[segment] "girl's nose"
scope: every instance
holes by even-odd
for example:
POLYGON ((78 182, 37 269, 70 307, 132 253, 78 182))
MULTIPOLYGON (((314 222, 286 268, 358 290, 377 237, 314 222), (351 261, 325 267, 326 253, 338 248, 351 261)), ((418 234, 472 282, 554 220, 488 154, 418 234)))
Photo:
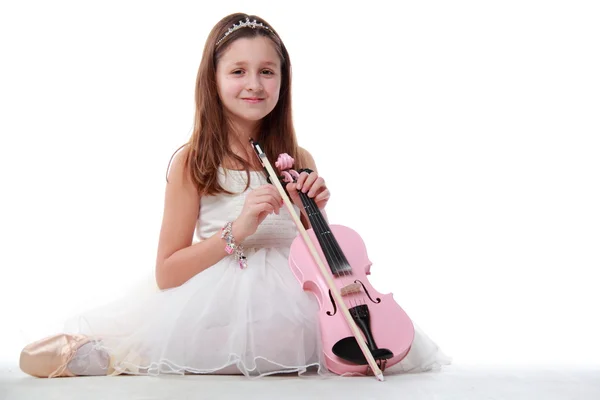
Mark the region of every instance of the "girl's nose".
POLYGON ((246 86, 248 91, 258 92, 262 89, 262 85, 259 78, 255 76, 249 78, 246 86))

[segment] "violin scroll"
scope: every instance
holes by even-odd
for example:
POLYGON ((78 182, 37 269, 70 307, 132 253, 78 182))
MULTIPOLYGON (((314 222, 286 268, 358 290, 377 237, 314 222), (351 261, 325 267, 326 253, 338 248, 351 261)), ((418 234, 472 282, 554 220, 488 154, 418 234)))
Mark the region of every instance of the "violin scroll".
POLYGON ((299 174, 296 170, 292 169, 295 160, 287 153, 281 153, 278 157, 277 162, 276 160, 275 165, 279 170, 282 175, 279 180, 283 183, 289 183, 296 182, 299 176, 299 174))

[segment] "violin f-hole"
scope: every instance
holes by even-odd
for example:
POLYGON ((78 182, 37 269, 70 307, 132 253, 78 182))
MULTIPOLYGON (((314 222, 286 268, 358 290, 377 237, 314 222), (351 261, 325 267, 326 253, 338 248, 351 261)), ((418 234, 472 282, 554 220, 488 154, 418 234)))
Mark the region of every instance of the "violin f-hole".
POLYGON ((377 301, 373 300, 365 286, 360 280, 355 280, 354 283, 358 283, 363 286, 362 287, 364 291, 367 295, 370 300, 374 303, 377 304, 381 302, 381 300, 378 296, 376 299, 376 300, 377 301))
POLYGON ((337 307, 334 300, 332 295, 331 290, 328 291, 331 303, 333 307, 333 314, 331 311, 327 311, 326 314, 329 316, 334 316, 337 312, 337 307))

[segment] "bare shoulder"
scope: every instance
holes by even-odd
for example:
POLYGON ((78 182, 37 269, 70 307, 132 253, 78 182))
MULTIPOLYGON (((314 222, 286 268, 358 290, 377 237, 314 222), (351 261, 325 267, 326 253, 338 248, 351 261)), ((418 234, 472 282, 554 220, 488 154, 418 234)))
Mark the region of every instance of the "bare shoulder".
POLYGON ((200 196, 190 177, 189 172, 185 165, 189 150, 186 145, 173 157, 168 174, 168 180, 165 191, 163 216, 159 240, 157 258, 157 269, 169 257, 175 252, 192 244, 195 227, 199 214, 200 196))
POLYGON ((192 183, 188 173, 185 167, 186 161, 189 154, 189 146, 187 145, 177 151, 172 158, 169 168, 168 175, 168 184, 172 183, 176 185, 187 185, 188 183, 192 183))
POLYGON ((313 171, 318 172, 317 169, 315 161, 313 157, 308 150, 299 146, 298 147, 299 155, 301 159, 302 160, 303 160, 306 166, 306 168, 312 169, 313 171))

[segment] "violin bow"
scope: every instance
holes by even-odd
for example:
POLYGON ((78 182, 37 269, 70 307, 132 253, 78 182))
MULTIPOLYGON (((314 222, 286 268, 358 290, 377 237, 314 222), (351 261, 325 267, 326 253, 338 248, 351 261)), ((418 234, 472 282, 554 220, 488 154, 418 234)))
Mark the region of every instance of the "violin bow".
POLYGON ((277 189, 283 200, 314 260, 320 268, 321 274, 325 280, 336 302, 343 314, 358 344, 370 367, 378 381, 384 381, 383 374, 367 346, 366 342, 354 321, 339 292, 323 261, 319 255, 313 243, 310 239, 300 219, 297 215, 287 194, 280 182, 277 174, 270 163, 266 155, 254 140, 250 137, 250 142, 258 156, 261 163, 269 175, 271 182, 277 189))

